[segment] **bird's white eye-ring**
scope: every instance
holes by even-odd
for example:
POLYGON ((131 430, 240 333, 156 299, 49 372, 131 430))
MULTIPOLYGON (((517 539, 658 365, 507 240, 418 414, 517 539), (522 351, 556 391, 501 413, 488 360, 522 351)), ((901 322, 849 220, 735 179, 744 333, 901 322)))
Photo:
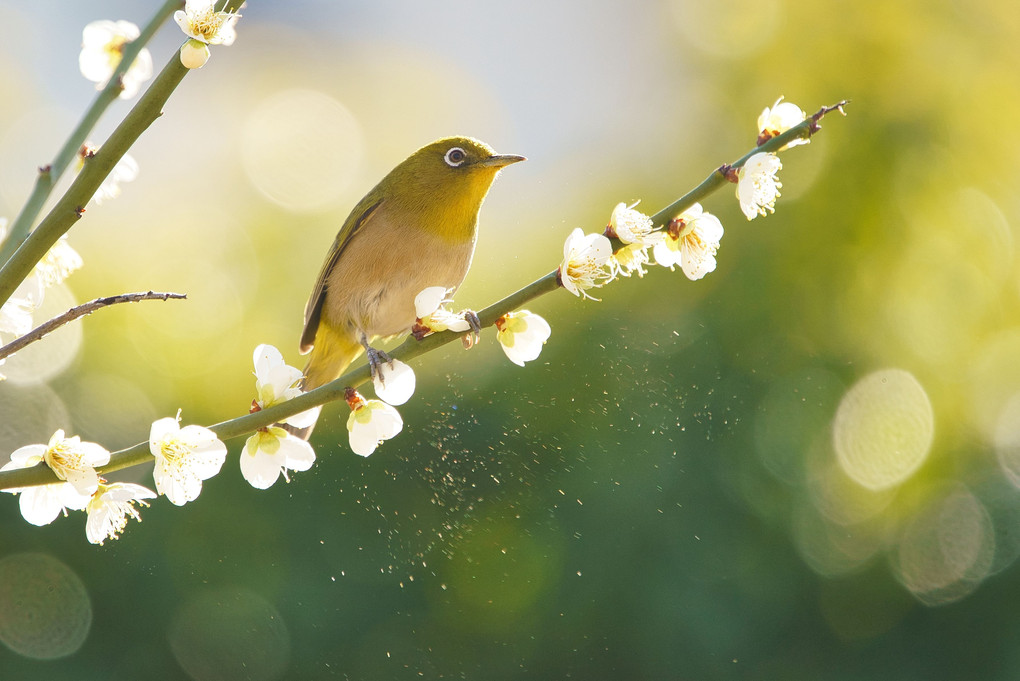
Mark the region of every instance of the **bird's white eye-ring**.
POLYGON ((453 147, 446 152, 444 159, 447 164, 452 167, 457 167, 464 163, 467 157, 466 151, 459 147, 453 147))

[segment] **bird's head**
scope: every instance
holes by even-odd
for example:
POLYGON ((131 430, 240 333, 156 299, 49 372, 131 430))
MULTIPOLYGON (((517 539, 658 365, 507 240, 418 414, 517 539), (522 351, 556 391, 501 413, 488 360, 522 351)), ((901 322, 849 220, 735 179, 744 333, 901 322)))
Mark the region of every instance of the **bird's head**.
POLYGON ((523 156, 498 154, 485 143, 468 137, 457 136, 440 139, 422 147, 397 166, 384 181, 388 186, 384 194, 408 210, 418 214, 424 227, 454 239, 469 236, 473 238, 478 211, 496 175, 505 166, 525 160, 523 156))

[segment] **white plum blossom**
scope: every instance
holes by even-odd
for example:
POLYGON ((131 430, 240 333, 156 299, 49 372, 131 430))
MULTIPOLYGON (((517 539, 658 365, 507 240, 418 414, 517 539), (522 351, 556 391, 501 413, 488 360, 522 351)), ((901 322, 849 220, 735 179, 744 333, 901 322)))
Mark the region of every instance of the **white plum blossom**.
POLYGON ((607 283, 612 276, 608 266, 612 251, 611 243, 605 235, 593 233, 587 235, 579 228, 575 228, 564 242, 564 257, 558 269, 558 280, 563 287, 573 295, 593 299, 586 291, 591 288, 599 287, 607 283))
POLYGON ((33 313, 41 303, 44 296, 45 286, 35 270, 17 287, 11 296, 0 308, 0 332, 12 334, 17 337, 23 336, 33 329, 33 313))
POLYGON ((634 209, 637 203, 631 204, 619 203, 612 212, 609 225, 611 232, 610 236, 615 236, 626 244, 640 244, 646 246, 652 246, 661 239, 661 232, 655 231, 652 219, 648 216, 634 209))
POLYGON ((629 206, 620 202, 613 210, 606 236, 614 236, 623 242, 624 246, 610 257, 609 264, 612 276, 629 276, 636 272, 640 278, 646 273, 644 267, 651 260, 647 249, 662 241, 662 233, 655 230, 652 219, 646 215, 634 209, 636 203, 629 206))
POLYGON ((417 321, 413 329, 416 336, 420 337, 430 332, 438 332, 448 330, 459 333, 470 331, 471 327, 464 314, 450 311, 444 306, 453 301, 448 296, 452 290, 441 286, 434 286, 422 290, 415 298, 415 306, 417 321))
MULTIPOLYGON (((20 510, 25 520, 33 525, 42 526, 49 524, 62 513, 66 516, 68 510, 84 510, 91 496, 78 493, 73 486, 65 482, 30 487, 7 489, 3 491, 20 495, 19 504, 20 510)), ((31 466, 10 465, 16 462, 12 462, 4 466, 0 470, 10 470, 14 468, 27 467, 31 466)))
POLYGON ((403 421, 395 408, 378 399, 366 400, 355 390, 347 389, 347 403, 352 408, 347 423, 350 446, 355 453, 364 457, 370 456, 382 442, 395 436, 402 430, 403 421))
POLYGON ((208 61, 210 54, 209 45, 230 45, 236 40, 236 24, 241 15, 216 10, 214 0, 187 0, 184 10, 177 10, 174 15, 175 21, 190 39, 181 47, 180 58, 182 65, 189 69, 200 68, 208 61))
MULTIPOLYGON (((253 355, 254 371, 256 379, 256 396, 253 409, 259 410, 281 404, 302 394, 300 384, 303 377, 301 370, 286 364, 280 351, 272 345, 261 344, 255 348, 253 355)), ((279 423, 285 423, 299 429, 313 426, 317 419, 320 409, 318 407, 281 419, 279 423)))
MULTIPOLYGON (((309 443, 276 424, 258 429, 246 442, 239 461, 242 475, 254 488, 266 489, 273 485, 282 474, 287 480, 286 470, 305 471, 316 461, 314 451, 309 443)), ((255 348, 253 355, 257 396, 253 402, 252 411, 258 411, 284 403, 302 394, 300 385, 303 378, 301 370, 286 364, 280 351, 272 345, 262 344, 255 348)), ((281 418, 279 422, 300 429, 312 427, 318 418, 320 407, 315 408, 287 417, 281 418)))
POLYGON ((99 485, 99 477, 94 468, 109 463, 110 453, 98 444, 82 441, 77 436, 66 438, 63 430, 57 430, 47 445, 37 444, 24 446, 12 452, 10 459, 0 470, 10 470, 33 467, 43 461, 52 471, 55 476, 64 482, 38 486, 12 489, 7 491, 21 495, 19 502, 23 517, 30 523, 41 526, 49 523, 68 509, 83 510, 99 485))
MULTIPOLYGON (((69 483, 81 494, 91 495, 98 487, 99 477, 94 468, 107 464, 111 454, 99 444, 81 441, 77 435, 66 439, 63 430, 57 430, 51 438, 42 455, 43 459, 57 477, 69 483)), ((42 447, 41 444, 28 447, 42 447)))
POLYGON ((773 212, 776 199, 781 195, 779 190, 782 186, 775 174, 782 168, 782 163, 776 153, 758 152, 750 157, 739 170, 736 194, 743 212, 749 221, 760 215, 764 216, 769 212, 773 212))
POLYGON ((508 358, 514 363, 520 366, 524 366, 525 362, 534 360, 538 357, 543 346, 551 334, 551 328, 544 318, 527 310, 506 313, 495 322, 497 329, 497 339, 508 358))
POLYGON ((240 466, 243 477, 256 489, 267 489, 273 485, 281 475, 289 482, 287 470, 303 471, 308 470, 315 461, 314 451, 308 442, 292 435, 284 429, 275 425, 260 429, 247 439, 240 456, 240 466))
POLYGON ((647 273, 645 267, 651 260, 647 246, 636 244, 626 244, 613 254, 609 261, 609 266, 612 279, 621 276, 628 277, 635 273, 640 277, 647 273))
POLYGON ((387 403, 395 406, 405 404, 413 394, 416 386, 416 377, 410 366, 399 360, 393 359, 379 365, 379 369, 373 379, 376 396, 387 403))
MULTIPOLYGON (((84 26, 82 37, 82 49, 79 56, 80 71, 85 78, 96 83, 97 91, 105 88, 121 60, 125 46, 139 37, 140 31, 136 25, 127 21, 98 20, 84 26)), ((142 48, 131 65, 123 75, 121 81, 123 88, 118 97, 126 99, 133 97, 139 90, 141 85, 153 75, 153 64, 151 55, 147 49, 142 48)))
POLYGON ((149 443, 151 452, 156 459, 153 474, 157 493, 165 496, 174 504, 180 506, 200 496, 203 481, 218 473, 226 457, 227 448, 210 429, 195 425, 180 427, 180 411, 176 418, 169 417, 158 420, 151 425, 149 443))
POLYGON ((86 535, 89 543, 102 545, 106 539, 117 539, 131 517, 141 522, 141 517, 134 505, 149 506, 145 499, 156 498, 156 493, 141 485, 120 482, 108 483, 101 481, 97 490, 88 501, 87 508, 86 535))
POLYGON ((720 244, 724 229, 717 217, 705 211, 699 203, 695 203, 671 222, 663 240, 655 246, 653 251, 657 264, 672 269, 679 264, 683 272, 690 280, 697 280, 716 268, 715 256, 720 244))
MULTIPOLYGON (((758 145, 762 144, 769 139, 777 136, 803 122, 806 118, 805 112, 796 105, 790 102, 784 102, 781 95, 772 106, 764 109, 757 122, 759 132, 758 145)), ((810 143, 810 139, 805 137, 796 139, 786 144, 782 149, 810 143)))
POLYGON ((35 272, 42 284, 47 287, 53 286, 62 282, 72 273, 82 267, 83 261, 77 251, 68 243, 66 234, 60 237, 43 257, 35 266, 35 272))
POLYGON ((423 289, 415 298, 416 317, 420 318, 424 318, 431 314, 445 303, 453 301, 447 297, 451 290, 441 286, 434 286, 423 289))

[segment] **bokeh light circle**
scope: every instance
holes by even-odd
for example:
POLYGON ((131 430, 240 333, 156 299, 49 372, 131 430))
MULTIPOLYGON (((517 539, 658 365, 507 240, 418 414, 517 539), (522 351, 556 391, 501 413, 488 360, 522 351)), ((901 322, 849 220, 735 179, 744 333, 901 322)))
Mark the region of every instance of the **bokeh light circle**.
POLYGON ((965 487, 958 485, 941 495, 923 509, 905 529, 900 539, 898 549, 893 557, 894 570, 898 579, 914 596, 927 605, 941 605, 958 600, 972 592, 991 571, 995 550, 995 535, 989 515, 979 500, 965 487))
POLYGON ((871 490, 882 490, 898 485, 910 477, 927 458, 934 436, 934 412, 924 387, 909 373, 899 369, 887 369, 875 372, 861 379, 847 391, 838 407, 833 428, 833 441, 839 463, 848 476, 861 485, 871 490))
POLYGON ((50 555, 39 553, 18 553, 0 559, 0 640, 14 652, 33 659, 50 660, 73 654, 82 646, 89 632, 92 620, 92 606, 84 583, 71 568, 50 555))
POLYGON ((244 589, 224 587, 204 591, 184 603, 176 612, 168 634, 169 641, 174 657, 190 678, 196 681, 271 681, 285 676, 290 660, 290 635, 280 612, 263 597, 244 589))
POLYGON ((792 530, 795 547, 802 558, 812 570, 821 575, 831 577, 845 575, 861 569, 881 549, 881 535, 876 524, 862 524, 850 529, 832 522, 807 504, 793 511, 792 530))
POLYGON ((327 207, 339 199, 356 174, 363 154, 363 133, 354 115, 338 101, 321 92, 305 89, 291 89, 274 94, 257 105, 249 115, 243 127, 242 152, 243 165, 252 183, 267 198, 283 207, 296 212, 314 211, 327 207))

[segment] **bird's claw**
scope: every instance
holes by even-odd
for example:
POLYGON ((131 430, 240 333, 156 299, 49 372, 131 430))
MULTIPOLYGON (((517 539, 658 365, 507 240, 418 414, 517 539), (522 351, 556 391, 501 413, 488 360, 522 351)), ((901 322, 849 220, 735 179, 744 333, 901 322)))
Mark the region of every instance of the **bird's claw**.
POLYGON ((372 347, 363 339, 362 343, 365 349, 370 370, 370 374, 373 381, 378 380, 384 384, 384 381, 381 369, 382 365, 393 361, 391 357, 383 351, 372 347))
POLYGON ((481 323, 477 313, 472 310, 463 310, 461 314, 470 327, 470 332, 463 336, 462 342, 465 349, 469 349, 480 341, 481 323))

